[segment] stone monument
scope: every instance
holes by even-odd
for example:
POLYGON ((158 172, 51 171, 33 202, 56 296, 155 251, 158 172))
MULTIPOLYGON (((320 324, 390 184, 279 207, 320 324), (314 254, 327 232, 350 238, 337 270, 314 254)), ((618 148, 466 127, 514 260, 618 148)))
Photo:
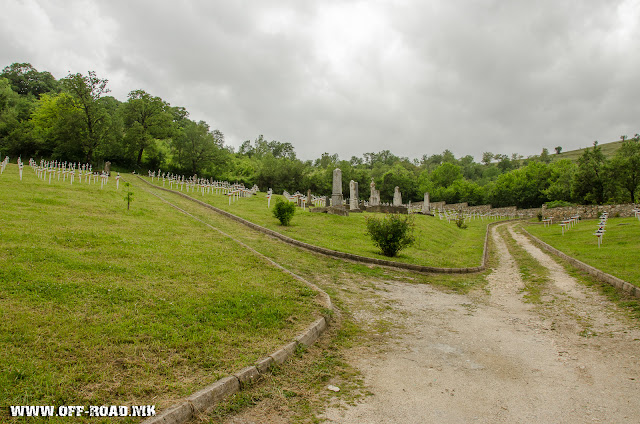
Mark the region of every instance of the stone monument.
POLYGON ((424 194, 424 201, 421 212, 426 214, 430 212, 430 201, 429 194, 430 193, 426 192, 424 194))
POLYGON ((109 177, 110 175, 110 167, 111 163, 110 161, 106 161, 104 165, 104 171, 109 177))
POLYGON ((393 202, 393 206, 402 206, 402 199, 400 191, 398 186, 396 186, 394 190, 393 202))
POLYGON ((374 179, 372 177, 370 185, 370 193, 369 206, 379 206, 380 204, 380 194, 379 190, 376 190, 375 185, 374 179))
POLYGON ((333 183, 331 203, 331 207, 339 207, 343 205, 342 182, 342 174, 341 169, 337 168, 333 172, 333 183))
POLYGON ((359 199, 358 186, 358 182, 351 180, 350 183, 350 210, 358 210, 359 208, 359 199))

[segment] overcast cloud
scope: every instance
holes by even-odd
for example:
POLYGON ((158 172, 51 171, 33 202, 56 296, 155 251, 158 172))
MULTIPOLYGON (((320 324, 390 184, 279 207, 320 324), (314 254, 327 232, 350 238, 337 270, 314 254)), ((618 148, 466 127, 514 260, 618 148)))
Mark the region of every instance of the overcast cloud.
POLYGON ((400 156, 417 158, 450 149, 458 157, 470 154, 480 159, 482 152, 531 155, 559 145, 568 150, 590 146, 595 139, 603 143, 640 132, 640 1, 628 1, 371 1, 274 1, 0 0, 0 68, 15 62, 28 62, 41 71, 50 71, 58 80, 69 73, 93 71, 108 80, 112 95, 125 102, 129 91, 142 89, 176 106, 186 107, 192 119, 203 120, 225 134, 227 144, 235 147, 264 133, 266 139, 292 143, 300 159, 315 159, 324 152, 337 153, 342 159, 387 149, 400 156))

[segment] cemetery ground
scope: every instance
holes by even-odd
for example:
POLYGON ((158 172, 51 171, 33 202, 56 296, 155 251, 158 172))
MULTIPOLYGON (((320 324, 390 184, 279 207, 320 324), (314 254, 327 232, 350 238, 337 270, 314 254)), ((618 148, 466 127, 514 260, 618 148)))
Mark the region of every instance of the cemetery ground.
MULTIPOLYGON (((454 223, 421 215, 414 215, 416 242, 411 246, 399 252, 398 256, 391 258, 383 255, 372 243, 370 238, 366 233, 365 216, 381 216, 373 213, 352 213, 347 217, 322 213, 311 213, 308 208, 296 208, 296 212, 289 226, 282 226, 272 214, 275 199, 282 196, 274 195, 271 201, 271 209, 267 209, 267 200, 264 193, 246 198, 240 198, 230 203, 227 196, 220 194, 205 194, 182 191, 185 194, 259 225, 300 241, 329 249, 375 258, 428 266, 457 268, 480 266, 482 259, 483 246, 488 220, 475 219, 468 222, 468 229, 460 230, 454 223)), ((163 186, 156 178, 153 184, 163 186)), ((141 177, 150 182, 151 178, 141 177)), ((168 182, 164 188, 170 188, 168 182)))
MULTIPOLYGON (((4 352, 0 359, 26 363, 33 352, 53 360, 44 371, 43 386, 67 388, 58 400, 71 399, 71 388, 82 389, 81 397, 103 403, 142 403, 146 398, 159 405, 169 391, 181 397, 213 381, 223 364, 205 364, 200 371, 172 359, 187 351, 198 311, 207 301, 205 291, 197 284, 195 289, 202 302, 165 324, 157 340, 121 340, 114 346, 104 340, 106 331, 84 344, 82 339, 100 318, 115 318, 103 327, 119 336, 118 326, 137 323, 123 307, 127 298, 110 295, 110 278, 142 304, 153 303, 153 311, 147 313, 150 329, 168 313, 167 304, 173 297, 189 299, 190 282, 222 275, 217 284, 238 274, 248 274, 242 284, 256 283, 272 289, 272 281, 265 276, 262 263, 196 221, 179 214, 147 192, 153 192, 262 253, 328 292, 336 306, 327 335, 252 386, 219 405, 213 414, 195 421, 229 424, 307 422, 635 422, 640 413, 638 409, 638 320, 631 316, 633 299, 610 300, 597 292, 600 285, 574 271, 567 270, 536 250, 510 223, 492 232, 490 270, 477 275, 427 275, 400 271, 325 257, 288 245, 221 216, 177 195, 156 190, 130 177, 136 197, 128 216, 120 193, 105 203, 98 187, 86 194, 84 203, 53 193, 25 199, 24 194, 6 193, 5 176, 0 177, 0 195, 4 211, 18 195, 22 216, 12 209, 2 220, 2 272, 0 294, 3 338, 33 340, 31 351, 4 352), (58 298, 74 296, 72 289, 54 297, 66 274, 79 276, 71 287, 85 292, 88 306, 58 298), (72 229, 54 239, 51 224, 42 224, 51 205, 56 223, 66 217, 72 229), (230 256, 241 258, 224 267, 208 252, 212 247, 230 249, 230 256), (34 289, 22 292, 13 273, 22 278, 28 273, 41 274, 42 281, 32 280, 34 289), (80 308, 77 326, 53 320, 54 312, 68 314, 80 308), (42 252, 51 252, 64 269, 47 278, 57 268, 43 260, 42 252), (177 259, 179 266, 195 266, 191 279, 182 277, 183 272, 170 272, 177 259), (95 255, 78 266, 71 252, 80 251, 86 243, 84 255, 95 255), (117 230, 119 217, 136 226, 136 232, 117 230), (104 377, 103 395, 89 381, 93 375, 104 377), (28 314, 33 321, 10 327, 16 316, 28 314), (81 368, 73 369, 84 349, 91 353, 81 368), (131 256, 147 263, 141 270, 130 268, 131 256), (69 340, 50 341, 58 326, 69 340), (123 381, 142 365, 148 374, 123 381), (60 248, 76 234, 83 235, 78 243, 60 248), (39 258, 26 271, 13 265, 28 263, 39 258), (89 216, 99 217, 100 224, 88 224, 89 216), (340 387, 339 393, 327 390, 328 384, 340 387), (141 279, 124 278, 130 270, 141 279), (19 239, 19 259, 12 251, 19 239), (120 268, 120 273, 108 269, 112 262, 120 268), (70 370, 69 374, 52 374, 57 370, 70 370), (178 258, 185 249, 190 259, 178 258), (118 252, 132 243, 126 255, 118 252), (112 259, 99 265, 102 255, 112 259), (25 337, 13 329, 28 330, 25 337), (63 216, 55 210, 70 209, 63 216), (119 354, 123 362, 112 364, 119 354), (94 204, 82 217, 87 204, 94 204)), ((320 312, 305 288, 290 280, 282 282, 295 287, 297 312, 279 317, 287 328, 269 328, 261 346, 250 346, 240 333, 252 331, 256 324, 228 320, 226 363, 232 372, 257 358, 241 349, 252 349, 259 357, 271 351, 270 338, 290 331, 282 340, 272 340, 277 347, 312 320, 306 316, 320 312)), ((12 384, 27 384, 31 376, 23 368, 22 373, 3 374, 12 384)), ((205 341, 193 340, 192 356, 200 347, 211 348, 205 341)), ((292 293, 287 288, 277 296, 292 293)), ((480 253, 470 264, 479 263, 480 253)))
POLYGON ((264 381, 222 403, 212 416, 201 417, 199 422, 233 424, 307 422, 367 423, 412 422, 635 422, 640 414, 638 402, 640 376, 638 302, 561 264, 540 251, 509 222, 492 231, 490 270, 480 275, 426 275, 398 271, 323 257, 285 244, 222 217, 175 194, 153 190, 206 222, 211 222, 329 292, 337 307, 328 336, 275 372, 264 381), (340 393, 327 390, 329 384, 340 388, 340 393))
MULTIPOLYGON (((23 181, 19 181, 17 166, 10 164, 0 178, 0 341, 0 422, 8 420, 8 405, 155 405, 158 411, 178 400, 282 347, 325 312, 315 301, 315 293, 308 287, 231 240, 168 207, 157 198, 136 188, 131 210, 127 211, 122 181, 118 192, 113 180, 102 190, 100 184, 39 180, 29 166, 24 169, 23 181)), ((72 418, 47 419, 47 422, 74 422, 72 418)))

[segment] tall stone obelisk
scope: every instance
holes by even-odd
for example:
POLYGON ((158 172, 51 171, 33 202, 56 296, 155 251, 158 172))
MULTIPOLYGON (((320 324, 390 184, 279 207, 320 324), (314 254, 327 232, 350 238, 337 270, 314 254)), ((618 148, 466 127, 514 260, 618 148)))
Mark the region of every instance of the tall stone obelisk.
POLYGON ((340 169, 336 168, 333 172, 333 182, 332 193, 331 206, 343 206, 342 181, 342 173, 340 169))

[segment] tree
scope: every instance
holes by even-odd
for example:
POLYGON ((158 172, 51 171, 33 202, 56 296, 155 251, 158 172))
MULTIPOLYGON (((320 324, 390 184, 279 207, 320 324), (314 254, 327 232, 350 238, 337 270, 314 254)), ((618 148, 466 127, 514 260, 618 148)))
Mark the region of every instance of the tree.
POLYGON ((562 147, 560 146, 556 146, 555 149, 556 154, 560 154, 562 151, 562 147))
POLYGON ((578 160, 578 169, 575 174, 572 186, 573 197, 580 202, 596 204, 602 204, 605 200, 605 192, 604 169, 605 158, 597 141, 594 141, 592 149, 587 148, 578 160))
POLYGON ((549 152, 547 148, 543 148, 540 157, 539 155, 539 160, 544 163, 550 163, 551 159, 549 152))
POLYGON ((457 180, 463 178, 461 167, 448 162, 444 162, 439 166, 430 174, 430 178, 436 188, 439 187, 447 187, 457 180))
POLYGON ((180 171, 195 174, 202 174, 205 169, 209 169, 213 171, 221 172, 230 156, 229 152, 223 148, 224 140, 224 136, 220 131, 216 130, 211 131, 209 125, 203 121, 195 122, 187 120, 183 128, 174 138, 172 144, 172 149, 174 156, 175 163, 180 171))
POLYGON ((34 155, 38 150, 38 146, 36 141, 33 136, 32 125, 30 118, 32 113, 35 108, 36 102, 34 96, 22 96, 13 90, 8 79, 0 77, 0 157, 4 158, 4 156, 8 154, 12 156, 25 155, 25 156, 34 155))
MULTIPOLYGON (((417 190, 418 188, 416 175, 397 163, 382 176, 382 182, 379 189, 382 201, 392 202, 393 198, 395 187, 398 186, 403 198, 404 203, 410 200, 416 200, 419 198, 417 190)), ((360 185, 368 185, 369 181, 361 181, 360 185)))
POLYGON ((549 201, 558 201, 571 202, 573 201, 572 192, 572 184, 574 176, 577 171, 577 165, 569 159, 562 159, 550 165, 551 174, 549 178, 549 187, 544 190, 543 194, 547 197, 549 201))
POLYGON ((628 141, 624 141, 621 147, 616 153, 609 166, 610 174, 617 184, 627 191, 628 195, 632 203, 636 203, 638 196, 638 187, 640 187, 640 142, 636 139, 632 139, 628 141))
POLYGON ((6 78, 9 80, 12 90, 23 96, 31 95, 38 98, 45 93, 59 91, 59 84, 49 72, 38 72, 30 63, 13 63, 12 65, 5 67, 0 75, 0 78, 6 78))
POLYGON ((108 80, 98 78, 94 71, 89 71, 87 77, 79 73, 69 75, 61 81, 64 88, 72 97, 83 113, 83 125, 86 130, 86 136, 82 138, 79 142, 84 153, 86 162, 92 162, 94 151, 102 142, 105 136, 106 120, 106 114, 104 110, 100 105, 98 101, 102 96, 110 91, 107 87, 108 80))
POLYGON ((123 104, 123 116, 125 127, 125 142, 131 149, 135 151, 137 156, 136 163, 139 167, 141 163, 144 150, 151 146, 158 139, 166 138, 171 134, 173 130, 171 113, 168 110, 169 105, 160 98, 152 96, 143 90, 134 90, 129 93, 127 102, 123 104))
POLYGON ((38 154, 55 159, 74 161, 83 161, 87 159, 86 142, 88 137, 84 112, 76 100, 71 94, 64 92, 59 94, 43 94, 37 103, 31 119, 33 127, 33 133, 38 145, 38 154))
POLYGON ((490 164, 494 157, 494 154, 491 152, 484 152, 482 155, 482 163, 487 166, 490 164))

